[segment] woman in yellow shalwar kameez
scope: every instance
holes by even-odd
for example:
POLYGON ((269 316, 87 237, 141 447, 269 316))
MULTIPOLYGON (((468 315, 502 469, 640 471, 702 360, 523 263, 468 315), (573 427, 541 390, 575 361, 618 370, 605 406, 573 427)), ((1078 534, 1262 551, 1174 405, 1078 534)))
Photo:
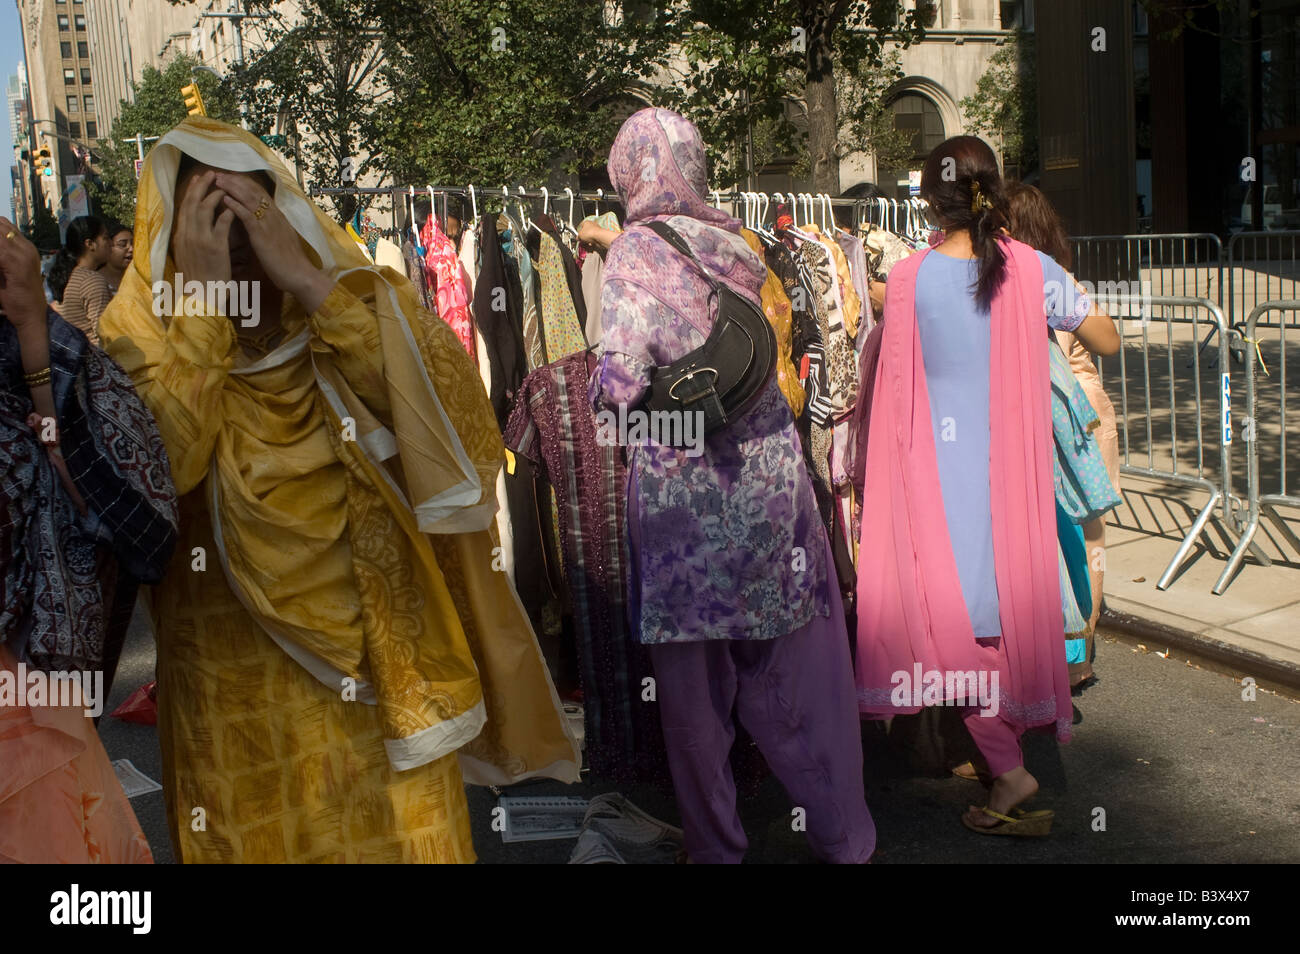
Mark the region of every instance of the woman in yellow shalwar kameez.
POLYGON ((140 250, 100 325, 106 350, 127 370, 159 423, 181 502, 181 542, 168 576, 152 595, 158 643, 159 729, 173 842, 182 861, 473 862, 463 780, 494 785, 540 775, 576 781, 578 755, 532 632, 507 575, 494 570, 494 488, 504 449, 478 375, 448 326, 422 310, 403 275, 370 265, 346 234, 308 201, 280 161, 251 134, 208 118, 191 118, 163 137, 147 159, 140 181, 135 232, 140 250), (257 288, 256 309, 216 303, 183 287, 192 281, 257 288))

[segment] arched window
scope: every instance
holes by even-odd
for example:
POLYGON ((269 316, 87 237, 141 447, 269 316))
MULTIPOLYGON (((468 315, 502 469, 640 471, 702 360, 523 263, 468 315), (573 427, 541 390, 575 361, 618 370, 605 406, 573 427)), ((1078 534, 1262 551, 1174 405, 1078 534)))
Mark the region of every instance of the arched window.
POLYGON ((904 92, 892 102, 895 130, 911 134, 912 154, 906 163, 890 168, 881 168, 879 184, 885 191, 902 199, 907 199, 909 192, 908 172, 921 169, 930 152, 945 139, 945 130, 939 109, 930 98, 915 92, 904 92))

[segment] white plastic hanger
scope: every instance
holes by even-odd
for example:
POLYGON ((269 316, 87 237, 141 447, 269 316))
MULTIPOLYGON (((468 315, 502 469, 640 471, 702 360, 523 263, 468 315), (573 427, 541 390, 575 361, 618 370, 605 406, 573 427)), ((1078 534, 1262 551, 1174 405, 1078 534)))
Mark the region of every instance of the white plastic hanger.
POLYGON ((470 184, 468 188, 473 218, 471 228, 476 227, 478 223, 479 216, 478 215, 474 184, 470 184))
POLYGON ((410 206, 410 225, 413 244, 416 246, 417 252, 421 252, 422 246, 419 234, 419 229, 416 219, 415 196, 414 186, 408 186, 408 194, 410 206))
POLYGON ((775 235, 767 228, 766 219, 770 201, 770 196, 766 193, 759 193, 762 206, 758 218, 758 232, 775 240, 775 235))
POLYGON ((575 195, 573 189, 566 186, 564 190, 568 197, 569 202, 568 211, 568 222, 570 229, 574 229, 573 215, 575 195))

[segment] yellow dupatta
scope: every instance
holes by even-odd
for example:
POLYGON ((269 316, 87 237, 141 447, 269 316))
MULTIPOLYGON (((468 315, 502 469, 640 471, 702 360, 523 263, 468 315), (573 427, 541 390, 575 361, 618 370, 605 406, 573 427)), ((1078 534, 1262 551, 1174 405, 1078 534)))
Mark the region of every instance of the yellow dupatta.
POLYGON ((137 203, 136 234, 140 249, 100 324, 106 350, 126 368, 160 422, 180 494, 203 486, 226 579, 252 616, 287 653, 327 686, 379 707, 393 767, 407 769, 459 750, 467 780, 500 785, 536 774, 576 781, 578 754, 527 618, 507 575, 494 570, 495 481, 505 453, 480 379, 448 326, 422 309, 405 276, 370 264, 352 239, 309 201, 279 159, 251 134, 213 119, 190 118, 162 138, 144 163, 137 203), (266 172, 276 181, 275 203, 298 233, 309 256, 338 281, 334 291, 314 316, 286 300, 284 343, 256 363, 241 361, 226 318, 185 313, 183 300, 161 318, 154 316, 154 282, 173 280, 169 250, 175 183, 182 153, 219 169, 266 172), (314 589, 307 566, 332 584, 314 589))

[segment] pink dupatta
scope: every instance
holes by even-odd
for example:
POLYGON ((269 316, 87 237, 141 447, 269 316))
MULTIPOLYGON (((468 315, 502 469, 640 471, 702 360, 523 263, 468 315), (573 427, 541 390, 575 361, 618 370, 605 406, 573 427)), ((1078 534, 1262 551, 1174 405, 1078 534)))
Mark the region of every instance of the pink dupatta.
POLYGON ((1069 740, 1072 717, 1060 599, 1054 502, 1052 424, 1042 269, 1034 250, 1022 243, 1003 239, 1008 272, 991 308, 990 478, 995 561, 1002 637, 994 642, 976 641, 962 593, 943 509, 927 386, 915 310, 916 277, 928 250, 903 259, 889 274, 885 324, 868 438, 862 535, 858 569, 858 649, 855 673, 861 712, 878 718, 918 712, 918 705, 893 706, 895 673, 938 672, 998 671, 998 715, 1019 733, 1032 726, 1054 724, 1059 740, 1069 740))

